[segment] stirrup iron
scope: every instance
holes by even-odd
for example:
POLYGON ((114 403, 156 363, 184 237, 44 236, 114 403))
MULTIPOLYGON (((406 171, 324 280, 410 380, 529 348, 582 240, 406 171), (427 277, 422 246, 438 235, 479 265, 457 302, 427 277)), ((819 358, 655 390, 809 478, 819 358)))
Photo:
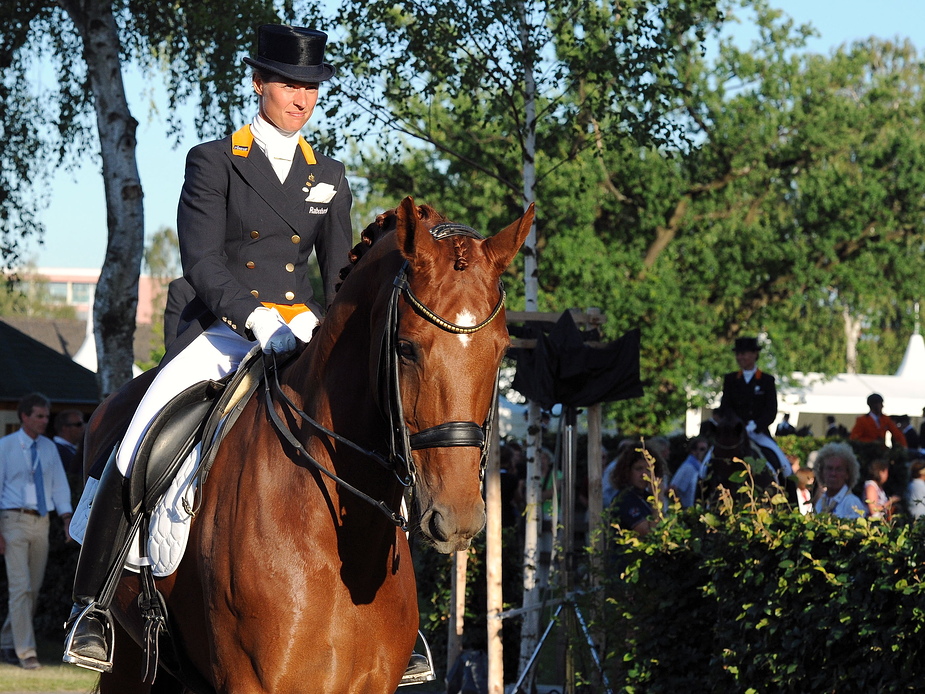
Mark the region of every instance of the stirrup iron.
POLYGON ((69 629, 64 646, 63 662, 72 664, 98 672, 111 672, 113 667, 114 641, 114 630, 111 616, 107 610, 102 610, 97 607, 97 603, 93 602, 85 606, 73 621, 64 626, 69 629), (78 624, 92 613, 93 617, 99 619, 104 626, 107 660, 100 660, 82 655, 73 650, 73 640, 76 635, 78 624))
POLYGON ((430 647, 424 636, 419 629, 418 635, 425 648, 427 665, 427 669, 414 673, 405 673, 402 678, 398 686, 400 687, 420 684, 436 680, 436 675, 433 666, 433 659, 430 647))

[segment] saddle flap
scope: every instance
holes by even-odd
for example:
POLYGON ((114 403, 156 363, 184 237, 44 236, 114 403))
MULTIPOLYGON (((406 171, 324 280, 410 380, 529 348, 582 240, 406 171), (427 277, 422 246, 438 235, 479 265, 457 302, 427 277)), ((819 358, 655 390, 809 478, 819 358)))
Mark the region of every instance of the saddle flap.
POLYGON ((200 437, 203 424, 218 395, 224 388, 224 384, 213 381, 202 381, 191 386, 174 398, 159 412, 142 438, 134 462, 128 485, 128 506, 131 514, 151 510, 166 489, 177 470, 200 437))

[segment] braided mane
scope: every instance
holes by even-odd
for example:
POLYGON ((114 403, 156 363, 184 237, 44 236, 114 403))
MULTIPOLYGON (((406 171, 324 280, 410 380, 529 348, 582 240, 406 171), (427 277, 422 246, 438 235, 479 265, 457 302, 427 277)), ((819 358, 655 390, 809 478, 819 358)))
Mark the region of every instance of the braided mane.
MULTIPOLYGON (((397 207, 378 214, 374 221, 361 231, 360 241, 350 251, 348 257, 350 264, 342 268, 339 273, 340 281, 335 287, 335 292, 339 289, 345 279, 355 265, 377 241, 390 232, 395 231, 397 224, 397 207)), ((423 220, 436 222, 445 218, 433 208, 426 204, 417 206, 419 214, 423 220)), ((464 267, 456 269, 464 269, 465 264, 464 251, 457 251, 457 263, 462 262, 464 267)))

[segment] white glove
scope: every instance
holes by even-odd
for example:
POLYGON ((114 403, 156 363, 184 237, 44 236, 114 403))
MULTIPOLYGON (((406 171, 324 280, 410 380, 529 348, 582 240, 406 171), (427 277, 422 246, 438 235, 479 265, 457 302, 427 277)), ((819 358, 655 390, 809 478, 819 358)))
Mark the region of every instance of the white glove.
POLYGON ((259 307, 250 314, 245 324, 246 328, 251 330, 259 343, 263 352, 267 354, 274 353, 284 354, 296 349, 296 337, 277 310, 264 307, 259 307))
POLYGON ((314 328, 318 325, 319 321, 312 311, 308 310, 294 316, 288 324, 290 329, 300 341, 306 344, 311 340, 314 328))
POLYGON ((752 420, 751 420, 747 423, 746 428, 747 432, 750 434, 754 433, 756 431, 757 427, 756 423, 752 420))

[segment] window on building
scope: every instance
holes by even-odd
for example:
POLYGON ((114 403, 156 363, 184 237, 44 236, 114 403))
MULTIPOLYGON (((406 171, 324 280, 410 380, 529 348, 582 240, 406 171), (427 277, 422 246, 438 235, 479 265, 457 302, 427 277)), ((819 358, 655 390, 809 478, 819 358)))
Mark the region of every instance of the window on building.
POLYGON ((86 304, 90 302, 95 284, 89 283, 78 283, 76 282, 72 284, 71 304, 86 304))
POLYGON ((50 301, 57 303, 68 303, 68 282, 48 282, 47 285, 48 296, 50 301))

